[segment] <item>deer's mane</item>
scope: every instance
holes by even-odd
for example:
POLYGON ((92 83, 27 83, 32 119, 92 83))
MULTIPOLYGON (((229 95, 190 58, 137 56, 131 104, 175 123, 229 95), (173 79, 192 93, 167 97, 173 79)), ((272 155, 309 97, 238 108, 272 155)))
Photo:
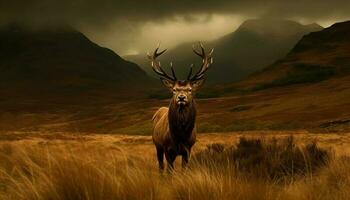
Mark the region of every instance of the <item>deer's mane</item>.
POLYGON ((172 100, 169 106, 168 117, 168 118, 170 133, 173 139, 177 141, 174 142, 180 143, 183 141, 187 141, 191 136, 193 128, 194 128, 196 119, 196 107, 194 99, 185 106, 178 105, 172 100))

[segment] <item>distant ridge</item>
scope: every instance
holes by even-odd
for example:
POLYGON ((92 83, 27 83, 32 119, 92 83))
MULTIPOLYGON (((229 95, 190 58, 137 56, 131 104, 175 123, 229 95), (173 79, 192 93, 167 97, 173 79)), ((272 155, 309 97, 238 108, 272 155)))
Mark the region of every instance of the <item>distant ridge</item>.
POLYGON ((42 30, 32 30, 13 24, 0 28, 0 87, 1 91, 14 92, 23 91, 29 93, 33 92, 57 94, 78 93, 96 90, 100 91, 108 89, 115 90, 144 86, 151 84, 153 80, 147 76, 145 72, 139 68, 136 64, 125 60, 111 50, 100 46, 89 40, 85 35, 74 29, 69 27, 59 28, 53 28, 42 30))
MULTIPOLYGON (((314 31, 318 31, 323 28, 316 24, 303 25, 294 21, 286 20, 262 19, 254 19, 243 22, 237 30, 215 41, 207 42, 204 44, 208 49, 214 47, 214 63, 208 74, 208 83, 228 83, 238 81, 244 79, 250 74, 259 70, 271 64, 277 60, 284 57, 302 37, 304 35, 314 31)), ((162 60, 166 63, 173 62, 177 72, 185 77, 188 72, 189 66, 192 63, 200 64, 200 60, 191 52, 192 45, 196 42, 191 42, 180 45, 174 49, 170 50, 163 56, 162 60)), ((151 75, 153 74, 150 68, 145 55, 129 56, 125 58, 135 62, 151 75)))
POLYGON ((333 77, 346 76, 350 75, 350 21, 337 23, 323 30, 305 35, 285 57, 259 72, 255 73, 242 83, 251 87, 257 85, 264 88, 301 83, 305 83, 318 82, 333 77))

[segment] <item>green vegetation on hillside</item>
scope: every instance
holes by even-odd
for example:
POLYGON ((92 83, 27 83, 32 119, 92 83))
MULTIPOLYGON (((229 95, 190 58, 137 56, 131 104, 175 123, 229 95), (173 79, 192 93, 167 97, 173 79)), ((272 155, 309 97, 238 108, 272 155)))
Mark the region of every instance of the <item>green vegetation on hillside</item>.
POLYGON ((253 92, 255 90, 260 90, 275 87, 287 86, 289 85, 307 83, 314 83, 322 81, 329 78, 334 75, 336 74, 336 68, 334 67, 324 67, 313 65, 300 64, 296 64, 293 69, 293 70, 289 72, 284 76, 267 83, 261 83, 252 88, 253 92))

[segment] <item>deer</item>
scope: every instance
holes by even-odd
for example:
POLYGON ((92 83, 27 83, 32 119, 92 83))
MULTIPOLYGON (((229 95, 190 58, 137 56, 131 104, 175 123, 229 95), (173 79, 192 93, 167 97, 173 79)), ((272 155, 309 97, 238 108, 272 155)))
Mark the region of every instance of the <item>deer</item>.
POLYGON ((170 63, 171 75, 168 75, 163 69, 160 62, 156 60, 159 56, 163 54, 167 49, 159 52, 159 44, 153 54, 148 54, 148 57, 151 61, 151 65, 154 72, 159 76, 161 81, 164 85, 172 94, 169 106, 159 108, 152 117, 153 125, 153 130, 152 139, 156 149, 158 164, 160 172, 164 170, 164 164, 163 160, 165 155, 168 171, 172 171, 174 168, 174 162, 177 156, 182 156, 182 168, 186 168, 190 158, 191 150, 196 141, 196 117, 197 113, 196 104, 194 98, 195 93, 203 83, 205 74, 213 62, 213 56, 212 58, 213 48, 207 54, 202 44, 200 42, 200 51, 196 51, 195 46, 192 47, 194 53, 202 59, 202 64, 198 71, 193 74, 193 63, 190 67, 189 73, 186 80, 178 80, 175 73, 172 63, 170 63))

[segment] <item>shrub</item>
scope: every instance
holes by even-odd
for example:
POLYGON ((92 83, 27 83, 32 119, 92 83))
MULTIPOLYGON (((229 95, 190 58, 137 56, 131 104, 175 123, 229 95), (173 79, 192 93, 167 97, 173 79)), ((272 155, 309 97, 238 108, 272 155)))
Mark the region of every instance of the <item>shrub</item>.
POLYGON ((256 178, 260 178, 279 181, 285 178, 293 178, 299 176, 305 176, 313 173, 326 164, 331 154, 326 150, 319 148, 315 142, 308 144, 303 147, 299 147, 294 143, 294 138, 291 136, 278 143, 276 139, 272 139, 268 141, 261 139, 247 139, 243 137, 241 138, 236 146, 232 146, 225 148, 219 144, 210 145, 204 150, 194 155, 193 158, 195 165, 201 165, 210 169, 223 168, 231 168, 238 174, 242 174, 246 177, 256 178))

